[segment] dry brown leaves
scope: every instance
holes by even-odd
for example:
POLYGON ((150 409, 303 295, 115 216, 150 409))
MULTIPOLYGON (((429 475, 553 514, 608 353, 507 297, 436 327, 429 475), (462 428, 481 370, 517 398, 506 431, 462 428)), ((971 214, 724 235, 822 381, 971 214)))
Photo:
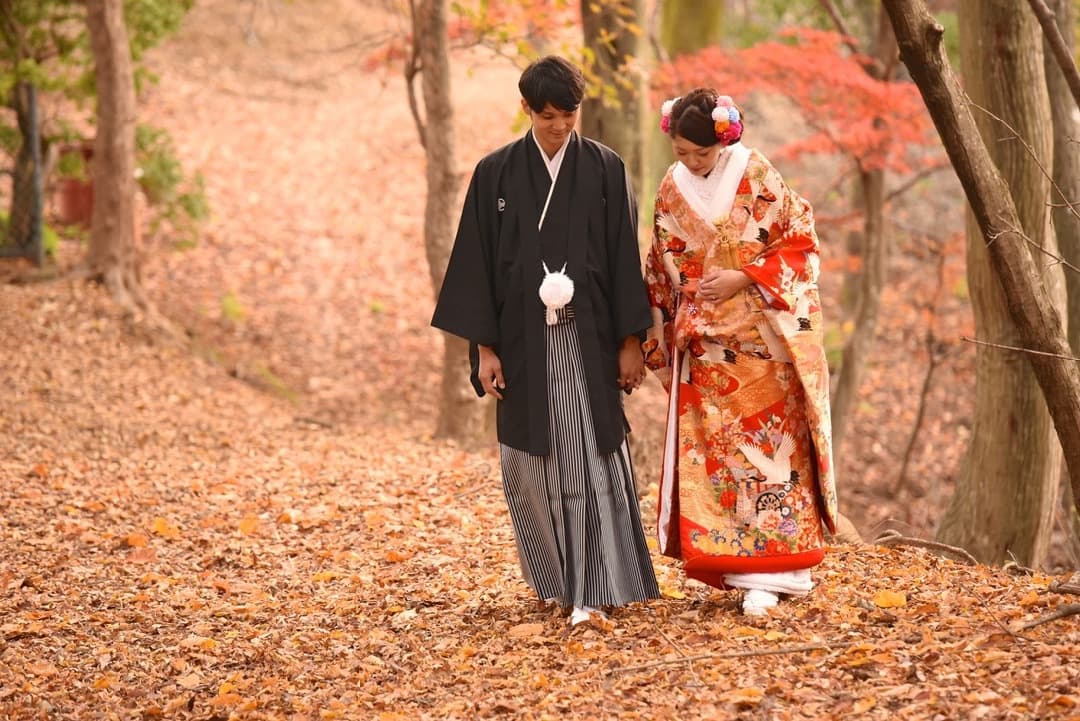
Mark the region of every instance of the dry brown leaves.
POLYGON ((186 353, 140 337, 97 291, 75 283, 4 290, 3 337, 18 340, 17 353, 5 351, 0 506, 0 712, 11 717, 276 718, 764 718, 1071 718, 1080 713, 1080 630, 1074 616, 1020 631, 1018 627, 1075 598, 1049 591, 1052 578, 955 564, 917 549, 839 546, 816 572, 817 588, 808 598, 787 601, 765 621, 740 616, 737 596, 684 581, 675 565, 656 557, 665 599, 615 612, 609 625, 569 630, 559 611, 539 608, 520 581, 493 451, 467 451, 423 437, 423 424, 324 427, 295 421, 295 406, 257 391, 186 353))
MULTIPOLYGON (((347 43, 370 17, 353 3, 333 0, 264 6, 209 0, 199 3, 184 34, 154 56, 163 83, 145 99, 144 111, 172 131, 188 167, 205 172, 215 215, 197 249, 179 253, 150 242, 145 270, 147 289, 166 315, 193 334, 193 354, 124 317, 94 288, 63 281, 0 290, 0 717, 236 719, 657 718, 1080 718, 1080 633, 1076 615, 1018 630, 1077 597, 1050 591, 1053 578, 962 566, 912 548, 839 547, 816 572, 817 590, 756 622, 738 615, 738 597, 684 581, 675 564, 654 555, 665 598, 615 612, 608 624, 569 630, 558 610, 539 608, 520 580, 493 447, 465 449, 429 438, 440 338, 427 327, 432 297, 420 240, 424 171, 399 82, 362 73, 351 55, 324 51, 347 43), (248 34, 250 7, 263 9, 248 34)), ((890 513, 882 495, 914 409, 871 369, 868 395, 846 460, 844 502, 875 522, 890 513)), ((514 70, 499 62, 455 66, 462 168, 512 134, 514 70)), ((963 446, 940 411, 926 432, 935 441, 915 464, 921 479, 945 479, 963 446)), ((658 431, 663 398, 650 387, 629 402, 645 455, 658 431)), ((882 366, 915 374, 901 318, 883 322, 882 366)), ((911 500, 917 515, 941 501, 934 495, 911 500)), ((65 248, 62 263, 78 257, 78 247, 65 248)))

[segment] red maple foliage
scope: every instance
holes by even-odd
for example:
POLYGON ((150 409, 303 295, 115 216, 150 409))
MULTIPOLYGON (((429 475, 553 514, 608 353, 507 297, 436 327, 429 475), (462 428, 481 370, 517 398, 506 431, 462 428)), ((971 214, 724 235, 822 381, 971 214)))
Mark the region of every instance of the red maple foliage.
MULTIPOLYGON (((581 26, 580 5, 569 0, 515 0, 499 3, 472 0, 451 3, 448 21, 448 36, 453 48, 484 46, 517 61, 535 54, 535 46, 553 41, 568 28, 576 28, 581 26)), ((388 36, 365 58, 364 69, 373 70, 383 66, 395 66, 412 54, 413 36, 402 24, 402 32, 388 36)), ((403 6, 398 10, 404 20, 408 20, 410 10, 403 6)))
POLYGON ((838 153, 854 158, 865 171, 883 168, 902 174, 937 162, 924 151, 938 142, 916 86, 908 81, 877 80, 864 69, 870 59, 848 51, 840 34, 799 27, 782 33, 779 40, 743 49, 707 48, 696 53, 681 55, 659 68, 652 81, 657 108, 663 98, 700 86, 716 87, 723 93, 742 99, 754 92, 778 93, 792 100, 813 132, 786 145, 775 154, 779 157, 796 157, 806 153, 838 153))

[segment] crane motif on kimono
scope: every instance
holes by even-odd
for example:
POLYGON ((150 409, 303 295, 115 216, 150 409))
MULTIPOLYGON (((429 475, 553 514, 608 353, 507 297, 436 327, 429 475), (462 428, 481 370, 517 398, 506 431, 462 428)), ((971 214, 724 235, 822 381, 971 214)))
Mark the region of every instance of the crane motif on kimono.
POLYGON ((784 515, 785 504, 784 499, 794 487, 792 476, 791 457, 796 449, 796 442, 794 437, 785 432, 770 458, 757 443, 743 443, 737 447, 752 465, 756 467, 763 477, 751 477, 740 484, 736 505, 736 514, 744 526, 750 526, 761 512, 776 511, 784 515))

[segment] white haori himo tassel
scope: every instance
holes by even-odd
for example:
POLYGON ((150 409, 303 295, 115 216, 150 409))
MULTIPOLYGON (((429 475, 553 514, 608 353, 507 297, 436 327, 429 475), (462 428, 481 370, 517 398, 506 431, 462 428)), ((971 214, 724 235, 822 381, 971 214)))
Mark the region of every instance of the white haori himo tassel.
POLYGON ((574 291, 574 285, 572 279, 565 274, 566 264, 560 270, 553 273, 548 269, 546 262, 542 262, 545 275, 539 289, 539 296, 545 305, 546 309, 546 323, 551 326, 557 323, 557 311, 563 308, 571 301, 574 291))

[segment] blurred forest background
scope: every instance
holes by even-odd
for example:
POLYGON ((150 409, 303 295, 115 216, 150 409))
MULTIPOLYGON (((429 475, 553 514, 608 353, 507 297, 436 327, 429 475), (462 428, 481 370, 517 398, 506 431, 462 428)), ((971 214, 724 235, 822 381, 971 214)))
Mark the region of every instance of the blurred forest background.
MULTIPOLYGON (((270 590, 253 576, 271 564, 300 564, 308 583, 388 584, 356 555, 403 569, 424 554, 409 544, 410 533, 463 548, 492 542, 476 527, 496 523, 502 557, 478 564, 486 583, 510 586, 516 572, 501 502, 489 407, 468 391, 462 346, 428 326, 468 176, 480 157, 526 131, 515 84, 522 67, 539 54, 562 53, 583 65, 591 83, 581 130, 619 150, 633 173, 641 210, 641 248, 649 243, 651 195, 672 158, 658 126, 660 101, 702 83, 734 96, 746 118, 745 142, 762 150, 815 209, 819 234, 841 508, 855 528, 839 541, 905 541, 1006 572, 1067 574, 1080 569, 1080 526, 1066 464, 1047 406, 949 157, 904 62, 885 5, 859 0, 517 0, 447 3, 435 0, 126 0, 0 2, 0 146, 5 154, 0 247, 0 508, 12 551, 0 559, 0 578, 11 613, 4 647, 48 641, 25 611, 28 595, 56 598, 96 573, 83 568, 95 554, 123 554, 126 603, 158 603, 186 572, 201 580, 174 607, 201 614, 228 598, 292 598, 291 581, 270 590), (292 556, 343 523, 347 533, 305 561, 292 556), (450 506, 457 534, 434 538, 432 515, 450 506), (69 569, 35 576, 45 549, 69 569)), ((969 92, 984 142, 1014 194, 1038 274, 1030 280, 1050 294, 1078 355, 1080 234, 1070 203, 1080 197, 1077 103, 1028 2, 937 0, 927 5, 944 32, 944 49, 969 92)), ((626 400, 646 524, 651 526, 664 416, 664 392, 654 379, 626 400)), ((170 671, 175 712, 208 687, 231 708, 256 692, 232 679, 228 688, 191 658, 170 671)), ((137 684, 102 660, 105 632, 81 684, 108 693, 137 684)), ((53 707, 70 667, 53 658, 51 667, 14 669, 50 688, 53 707)), ((1074 42, 1078 2, 1055 0, 1048 4, 1066 44, 1074 42)), ((213 656, 214 619, 169 647, 213 656)), ((408 626, 410 604, 397 597, 381 604, 382 621, 408 626)), ((118 601, 115 592, 80 599, 84 619, 118 601)), ((422 569, 430 582, 449 562, 445 545, 422 569)), ((373 683, 393 673, 382 660, 363 671, 373 683)), ((849 713, 856 699, 845 697, 818 710, 849 713)), ((664 595, 686 600, 670 568, 664 595)), ((247 621, 271 624, 282 608, 256 612, 247 621)), ((521 599, 522 592, 500 589, 487 600, 521 599)), ((150 643, 128 618, 131 644, 150 643)))

